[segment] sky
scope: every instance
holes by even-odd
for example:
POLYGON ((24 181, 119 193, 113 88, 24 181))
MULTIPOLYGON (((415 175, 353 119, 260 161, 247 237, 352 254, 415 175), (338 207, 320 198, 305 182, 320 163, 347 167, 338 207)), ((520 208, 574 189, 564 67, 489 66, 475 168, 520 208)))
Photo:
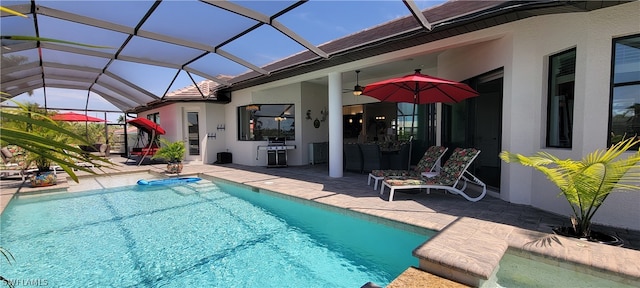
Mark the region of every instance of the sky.
MULTIPOLYGON (((277 18, 277 20, 316 46, 410 14, 401 0, 360 0, 340 1, 312 0, 277 18)), ((143 26, 143 30, 176 37, 184 37, 194 41, 206 34, 208 40, 234 32, 234 24, 243 22, 233 16, 213 15, 211 10, 203 9, 202 4, 191 1, 164 1, 143 26), (191 16, 178 23, 166 20, 183 10, 191 16)), ((240 57, 258 66, 262 66, 304 50, 301 46, 269 26, 262 27, 224 46, 224 50, 240 57)), ((52 8, 67 11, 133 27, 140 14, 147 11, 150 1, 127 1, 128 9, 123 9, 116 4, 122 1, 37 1, 38 4, 52 8)), ((191 79, 182 71, 173 85, 168 87, 176 73, 176 69, 160 68, 150 69, 147 65, 124 61, 117 61, 110 68, 119 76, 157 95, 192 85, 191 79)), ((113 31, 80 29, 63 20, 39 15, 38 20, 41 27, 40 36, 113 47, 119 47, 123 39, 113 31), (72 28, 75 33, 68 33, 72 28)), ((85 110, 87 91, 47 88, 47 107, 85 110)), ((198 63, 193 63, 193 67, 213 75, 239 75, 249 70, 245 67, 214 54, 198 63)), ((140 57, 160 57, 161 52, 176 58, 183 57, 190 59, 186 53, 170 51, 171 47, 155 46, 159 53, 151 53, 144 39, 130 44, 132 48, 122 54, 140 57)), ((231 1, 269 15, 291 4, 290 1, 231 1)), ((91 91, 88 109, 105 110, 120 110, 91 91)), ((31 97, 25 94, 15 97, 14 100, 40 103, 44 107, 43 89, 36 89, 31 97)), ((416 0, 416 4, 421 10, 445 2, 416 0)), ((43 57, 60 57, 56 51, 43 51, 43 57)), ((108 122, 114 122, 121 114, 109 113, 108 122)), ((27 2, 21 1, 3 1, 2 6, 27 2)), ((91 116, 103 118, 104 112, 88 112, 91 116)), ((192 74, 196 82, 203 81, 202 77, 192 74)), ((94 59, 82 59, 83 64, 89 63, 94 59)), ((8 32, 3 28, 2 34, 18 32, 12 31, 8 32)), ((163 61, 170 61, 173 59, 159 59, 163 61)))

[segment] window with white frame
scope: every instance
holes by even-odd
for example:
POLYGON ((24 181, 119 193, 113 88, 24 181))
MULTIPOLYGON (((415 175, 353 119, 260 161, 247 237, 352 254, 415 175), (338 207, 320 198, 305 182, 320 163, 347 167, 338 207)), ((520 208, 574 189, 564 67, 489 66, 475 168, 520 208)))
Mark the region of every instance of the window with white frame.
POLYGON ((610 102, 611 110, 609 122, 610 128, 609 139, 609 144, 614 144, 620 141, 624 138, 636 137, 640 137, 640 34, 614 39, 613 44, 611 88, 611 100, 610 102))

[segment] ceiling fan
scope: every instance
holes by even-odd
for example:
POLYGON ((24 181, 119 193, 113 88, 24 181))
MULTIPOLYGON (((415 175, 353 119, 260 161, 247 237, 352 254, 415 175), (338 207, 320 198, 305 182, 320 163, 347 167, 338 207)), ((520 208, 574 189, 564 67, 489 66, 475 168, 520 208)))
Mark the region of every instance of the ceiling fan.
POLYGON ((356 84, 353 89, 354 90, 346 89, 342 92, 344 93, 348 93, 347 92, 353 93, 354 96, 358 96, 361 95, 365 87, 359 85, 359 76, 360 70, 356 70, 356 84))

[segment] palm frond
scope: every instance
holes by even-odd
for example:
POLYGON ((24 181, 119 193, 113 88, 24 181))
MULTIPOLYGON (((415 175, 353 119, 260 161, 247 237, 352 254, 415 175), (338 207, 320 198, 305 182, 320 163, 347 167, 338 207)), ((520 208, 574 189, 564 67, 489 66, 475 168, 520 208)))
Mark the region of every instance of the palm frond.
POLYGON ((588 235, 590 228, 590 220, 612 191, 624 190, 633 191, 640 191, 640 151, 635 152, 626 158, 621 158, 624 153, 640 141, 630 137, 613 145, 608 149, 594 151, 588 154, 580 161, 568 159, 562 160, 546 152, 539 152, 531 156, 525 156, 504 151, 498 156, 507 163, 516 163, 526 166, 532 167, 541 172, 560 189, 573 210, 576 221, 575 228, 580 235, 588 235))
POLYGON ((85 138, 70 131, 49 118, 45 113, 41 113, 29 108, 29 106, 16 102, 20 109, 6 110, 0 110, 0 117, 7 120, 29 124, 36 128, 36 131, 24 131, 16 128, 0 126, 0 140, 5 144, 12 144, 21 147, 30 153, 28 160, 33 161, 37 159, 45 159, 48 161, 54 162, 64 170, 75 182, 79 181, 77 176, 74 170, 80 170, 95 174, 94 171, 84 166, 79 166, 76 162, 88 162, 98 167, 107 166, 112 166, 112 163, 107 159, 98 156, 85 153, 77 147, 68 144, 68 139, 74 139, 78 142, 90 145, 85 138))
MULTIPOLYGON (((90 145, 84 138, 59 126, 45 115, 36 111, 29 111, 33 115, 40 116, 40 118, 33 118, 23 114, 22 112, 18 113, 12 113, 1 109, 0 114, 0 118, 26 123, 49 129, 56 133, 62 133, 74 139, 90 145)), ((12 144, 20 144, 18 143, 9 143, 12 144)))

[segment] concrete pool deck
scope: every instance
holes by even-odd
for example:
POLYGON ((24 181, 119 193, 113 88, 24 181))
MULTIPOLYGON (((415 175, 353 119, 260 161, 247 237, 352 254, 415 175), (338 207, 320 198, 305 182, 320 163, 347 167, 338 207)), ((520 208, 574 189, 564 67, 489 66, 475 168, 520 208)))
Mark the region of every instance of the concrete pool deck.
MULTIPOLYGON (((599 227, 598 230, 614 233, 625 240, 625 248, 610 246, 571 239, 550 234, 552 226, 567 224, 567 217, 559 216, 527 206, 513 204, 488 196, 475 204, 457 196, 434 191, 430 194, 422 193, 416 194, 398 193, 392 202, 388 202, 388 192, 381 196, 367 184, 367 174, 347 173, 341 178, 330 178, 325 165, 278 168, 252 167, 233 164, 215 165, 186 164, 182 175, 200 175, 205 178, 214 177, 321 203, 434 230, 441 231, 438 235, 412 252, 420 260, 419 268, 450 279, 454 279, 468 285, 475 286, 478 280, 490 276, 506 249, 511 253, 582 272, 605 275, 610 279, 637 285, 640 281, 640 232, 610 227, 599 227)), ((65 179, 66 173, 59 174, 59 185, 46 188, 31 188, 20 180, 4 179, 0 182, 0 207, 2 211, 14 194, 53 190, 73 192, 84 186, 93 189, 113 185, 133 185, 138 176, 133 172, 154 173, 160 178, 166 166, 162 164, 138 166, 121 164, 123 159, 113 158, 117 170, 105 169, 108 174, 129 175, 124 182, 120 176, 117 183, 110 183, 108 176, 97 177, 81 171, 81 185, 65 179)), ((454 287, 459 284, 437 277, 418 277, 419 270, 410 267, 388 287, 418 287, 428 283, 437 287, 433 281, 440 281, 441 287, 454 287)))

